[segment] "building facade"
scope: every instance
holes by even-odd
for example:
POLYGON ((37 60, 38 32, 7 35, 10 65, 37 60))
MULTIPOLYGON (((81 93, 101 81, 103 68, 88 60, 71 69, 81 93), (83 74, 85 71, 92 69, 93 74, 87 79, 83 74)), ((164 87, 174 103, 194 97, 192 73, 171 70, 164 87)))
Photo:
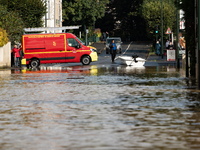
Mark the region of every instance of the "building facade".
MULTIPOLYGON (((45 16, 43 18, 44 23, 44 27, 62 27, 62 0, 45 0, 47 7, 47 12, 45 16)), ((61 31, 55 31, 58 32, 63 32, 61 31)))

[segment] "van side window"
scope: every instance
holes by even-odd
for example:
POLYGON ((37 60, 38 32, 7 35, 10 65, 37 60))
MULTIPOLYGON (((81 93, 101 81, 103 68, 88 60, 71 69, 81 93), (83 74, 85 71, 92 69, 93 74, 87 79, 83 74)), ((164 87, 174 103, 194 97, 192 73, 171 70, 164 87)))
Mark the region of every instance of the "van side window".
POLYGON ((78 41, 73 38, 68 38, 67 40, 68 46, 73 47, 77 47, 75 46, 79 45, 78 41))

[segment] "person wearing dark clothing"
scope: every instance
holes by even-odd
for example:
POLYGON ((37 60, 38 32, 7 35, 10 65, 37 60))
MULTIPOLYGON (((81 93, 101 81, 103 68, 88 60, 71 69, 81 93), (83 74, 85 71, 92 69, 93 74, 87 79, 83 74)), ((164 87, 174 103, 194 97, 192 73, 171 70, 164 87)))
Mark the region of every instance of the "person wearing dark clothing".
POLYGON ((106 39, 109 38, 109 34, 110 33, 106 32, 106 39))
POLYGON ((159 42, 160 41, 157 41, 156 46, 156 52, 155 50, 156 55, 160 55, 161 51, 161 46, 159 42))
POLYGON ((136 55, 138 54, 133 54, 132 57, 134 59, 135 63, 139 62, 135 59, 140 56, 136 55))
POLYGON ((106 41, 106 34, 107 33, 103 32, 103 41, 106 41))
POLYGON ((114 40, 112 40, 112 43, 110 45, 110 52, 112 61, 113 63, 116 56, 116 43, 115 45, 114 40))
POLYGON ((159 41, 160 46, 162 43, 160 38, 159 41))
POLYGON ((19 47, 19 55, 20 53, 19 62, 19 67, 21 67, 21 60, 23 59, 24 55, 24 54, 21 44, 19 47))
POLYGON ((173 46, 171 41, 168 46, 168 49, 173 49, 173 46))
POLYGON ((14 65, 14 53, 12 49, 11 51, 11 67, 15 66, 14 65))

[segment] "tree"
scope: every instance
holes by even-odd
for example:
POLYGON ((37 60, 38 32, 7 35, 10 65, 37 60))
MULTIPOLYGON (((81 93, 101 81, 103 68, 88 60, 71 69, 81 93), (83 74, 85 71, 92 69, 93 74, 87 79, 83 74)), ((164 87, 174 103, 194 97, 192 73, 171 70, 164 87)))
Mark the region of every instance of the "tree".
POLYGON ((97 23, 104 31, 109 31, 111 34, 111 36, 119 36, 124 40, 147 40, 145 24, 144 18, 142 18, 141 13, 140 7, 143 2, 143 0, 110 0, 110 2, 108 5, 107 4, 105 17, 102 17, 104 18, 98 20, 97 23))
MULTIPOLYGON (((161 4, 160 0, 154 1, 156 0, 144 0, 144 1, 141 8, 142 8, 142 15, 146 22, 146 29, 149 37, 152 39, 155 37, 155 27, 157 23, 160 27, 161 25, 161 4)), ((175 21, 176 21, 176 9, 175 4, 171 1, 173 0, 163 0, 163 32, 165 33, 169 27, 170 28, 173 29, 175 21)), ((159 33, 161 37, 161 28, 159 28, 159 33)))
POLYGON ((118 0, 116 0, 114 1, 115 5, 116 22, 119 22, 118 26, 120 27, 119 30, 119 31, 123 34, 121 35, 126 37, 126 39, 137 40, 145 40, 146 35, 145 28, 145 24, 144 20, 141 15, 140 9, 141 3, 142 5, 143 0, 138 1, 134 0, 122 0, 124 1, 118 0))
POLYGON ((5 29, 4 31, 1 27, 0 30, 0 47, 1 47, 8 43, 8 39, 7 34, 5 29))
POLYGON ((105 10, 106 6, 109 2, 109 0, 63 0, 63 18, 64 20, 63 25, 67 26, 70 25, 80 25, 93 26, 93 21, 95 21, 99 18, 103 17, 105 14, 105 10))
POLYGON ((2 5, 8 9, 6 10, 10 12, 12 11, 14 13, 18 13, 20 17, 23 20, 25 27, 42 27, 43 25, 42 17, 45 15, 46 11, 46 5, 44 0, 0 0, 0 5, 2 5))
POLYGON ((24 24, 18 13, 15 13, 11 11, 12 12, 8 12, 6 8, 0 5, 0 27, 4 29, 7 32, 9 40, 13 42, 14 41, 21 41, 21 36, 22 38, 24 24))

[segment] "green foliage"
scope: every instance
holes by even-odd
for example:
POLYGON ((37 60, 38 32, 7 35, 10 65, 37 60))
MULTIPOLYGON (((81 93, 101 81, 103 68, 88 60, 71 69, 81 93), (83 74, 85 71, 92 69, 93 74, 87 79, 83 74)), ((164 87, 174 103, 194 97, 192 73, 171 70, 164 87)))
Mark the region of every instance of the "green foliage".
POLYGON ((103 17, 105 14, 105 7, 109 2, 109 0, 99 0, 99 3, 98 0, 63 0, 63 17, 64 21, 63 24, 64 26, 73 25, 80 25, 93 26, 93 21, 95 21, 99 18, 103 17))
POLYGON ((95 34, 97 37, 101 37, 101 31, 98 27, 98 29, 95 29, 95 34))
POLYGON ((9 40, 12 41, 21 41, 21 38, 23 33, 23 29, 24 25, 23 22, 18 13, 14 12, 8 12, 6 8, 0 5, 0 27, 4 29, 7 32, 9 40))
MULTIPOLYGON (((157 23, 159 26, 159 34, 161 37, 161 4, 160 0, 144 0, 144 1, 141 7, 142 9, 142 15, 143 17, 146 21, 146 28, 148 35, 150 38, 154 38, 155 36, 155 27, 157 23)), ((172 31, 174 30, 173 27, 176 20, 176 9, 175 4, 171 1, 167 0, 163 0, 163 32, 165 33, 169 27, 172 31)))
POLYGON ((140 10, 141 5, 143 2, 143 0, 139 0, 135 1, 131 0, 113 0, 115 1, 110 1, 106 8, 106 12, 105 17, 101 18, 103 19, 98 19, 96 25, 96 26, 100 27, 102 32, 108 31, 111 37, 112 36, 119 36, 124 40, 129 40, 127 39, 134 40, 146 40, 148 39, 146 35, 146 28, 144 18, 142 18, 141 13, 141 8, 140 10))
POLYGON ((8 43, 8 39, 7 34, 5 29, 4 31, 1 27, 0 30, 0 47, 1 47, 8 43))
POLYGON ((141 3, 142 5, 143 0, 131 0, 116 0, 114 1, 113 2, 113 10, 112 14, 115 16, 113 16, 115 19, 115 28, 117 29, 114 36, 118 36, 115 34, 120 34, 120 36, 124 39, 139 40, 144 39, 142 40, 146 39, 145 24, 144 20, 141 15, 140 8, 141 3))
POLYGON ((46 11, 46 5, 44 0, 0 0, 0 5, 4 5, 4 7, 6 7, 9 12, 11 12, 18 13, 20 18, 22 18, 22 19, 24 23, 25 27, 39 27, 43 26, 42 17, 45 15, 46 11))

